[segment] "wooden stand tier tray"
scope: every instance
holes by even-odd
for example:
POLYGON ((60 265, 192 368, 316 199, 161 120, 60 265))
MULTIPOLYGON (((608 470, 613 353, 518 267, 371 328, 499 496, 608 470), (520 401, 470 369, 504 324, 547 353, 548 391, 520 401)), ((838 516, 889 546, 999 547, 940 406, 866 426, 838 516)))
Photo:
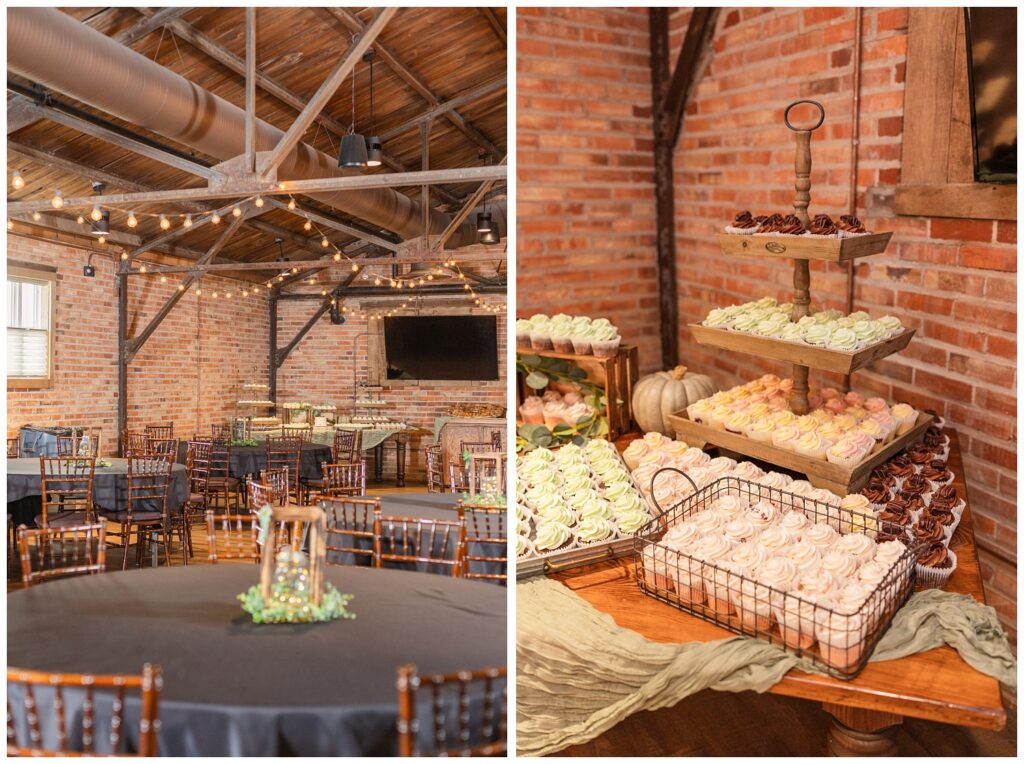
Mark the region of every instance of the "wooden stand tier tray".
POLYGON ((904 349, 913 337, 916 330, 908 329, 886 340, 857 351, 849 352, 819 347, 741 332, 704 326, 699 324, 688 324, 694 337, 700 344, 717 347, 793 363, 817 369, 848 374, 873 362, 904 349))
MULTIPOLYGON (((639 377, 638 354, 636 346, 620 345, 615 356, 610 358, 535 350, 531 348, 517 348, 518 354, 570 360, 586 372, 588 381, 604 389, 607 405, 607 417, 609 425, 609 437, 613 439, 632 430, 632 418, 631 403, 633 388, 639 377)), ((525 397, 534 393, 525 386, 525 380, 519 378, 517 388, 517 410, 525 397)))
POLYGON ((873 468, 887 461, 900 451, 920 439, 933 420, 932 414, 919 413, 917 422, 909 432, 897 437, 880 451, 874 453, 851 469, 823 460, 805 456, 739 435, 690 421, 684 411, 669 415, 669 419, 678 438, 693 446, 702 447, 706 443, 781 467, 805 474, 809 482, 816 487, 825 488, 841 496, 859 491, 867 482, 873 468))
POLYGON ((746 256, 764 256, 840 262, 862 257, 883 253, 892 237, 892 232, 866 234, 840 239, 795 236, 718 234, 718 241, 724 254, 746 256))

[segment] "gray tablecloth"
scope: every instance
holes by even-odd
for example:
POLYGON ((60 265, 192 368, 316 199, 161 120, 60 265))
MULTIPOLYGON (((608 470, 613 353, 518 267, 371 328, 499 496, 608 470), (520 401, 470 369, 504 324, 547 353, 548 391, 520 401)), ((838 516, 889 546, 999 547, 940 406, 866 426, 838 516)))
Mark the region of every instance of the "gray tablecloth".
MULTIPOLYGON (((41 491, 39 458, 7 459, 7 501, 9 506, 18 501, 21 510, 11 515, 24 515, 32 512, 32 508, 38 508, 41 491), (21 501, 35 497, 33 501, 21 501)), ((127 459, 110 458, 111 467, 99 467, 95 469, 93 486, 94 503, 105 510, 124 511, 127 505, 127 459)), ((172 468, 171 484, 168 495, 168 506, 171 511, 178 511, 189 496, 185 467, 176 463, 172 468)), ((15 523, 30 523, 32 519, 16 516, 15 523)))
MULTIPOLYGON (((333 756, 396 755, 396 668, 412 662, 425 674, 506 665, 506 589, 485 584, 419 573, 329 566, 326 577, 341 591, 355 595, 349 607, 357 619, 307 625, 253 625, 234 597, 258 581, 258 566, 237 564, 150 569, 67 579, 13 593, 8 598, 8 666, 65 672, 140 673, 144 661, 162 666, 165 686, 160 701, 160 754, 176 756, 333 756)), ((127 702, 126 734, 134 745, 138 730, 138 696, 127 702)), ((97 740, 102 741, 109 723, 99 702, 97 740)), ((22 730, 25 724, 16 691, 7 690, 22 730)), ((69 718, 73 718, 82 698, 67 694, 69 718)), ((36 692, 40 707, 46 701, 44 687, 36 692)), ((428 740, 430 725, 424 724, 420 739, 428 740)))
MULTIPOLYGON (((255 446, 232 446, 230 458, 230 475, 240 479, 250 475, 256 475, 267 466, 265 445, 255 446)), ((299 470, 300 477, 305 480, 312 480, 322 477, 321 462, 331 462, 332 456, 331 447, 315 443, 305 443, 302 448, 299 470)), ((182 464, 186 463, 187 442, 181 442, 179 446, 177 461, 182 464)))
MULTIPOLYGON (((381 495, 381 509, 384 517, 413 517, 427 519, 456 521, 458 517, 457 506, 458 495, 450 493, 398 493, 381 495)), ((468 553, 474 556, 507 557, 507 545, 473 542, 468 545, 468 553)), ((351 537, 337 533, 328 535, 328 543, 359 548, 372 549, 372 544, 368 539, 351 537)), ((450 574, 448 566, 420 564, 385 562, 385 567, 394 567, 404 569, 414 569, 424 572, 450 574)), ((334 564, 350 564, 368 565, 372 562, 364 556, 357 557, 350 553, 328 552, 328 560, 334 564)), ((475 561, 471 563, 473 572, 490 574, 507 573, 507 564, 475 561)), ((448 544, 455 544, 454 539, 450 539, 448 544)), ((439 538, 438 547, 443 543, 439 538)), ((396 536, 400 535, 397 528, 396 536)))

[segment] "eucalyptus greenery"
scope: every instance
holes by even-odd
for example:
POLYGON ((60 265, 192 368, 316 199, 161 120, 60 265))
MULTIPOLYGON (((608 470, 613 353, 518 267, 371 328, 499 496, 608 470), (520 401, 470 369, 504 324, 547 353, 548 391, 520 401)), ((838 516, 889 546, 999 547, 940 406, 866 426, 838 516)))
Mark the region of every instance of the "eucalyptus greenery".
MULTIPOLYGON (((604 411, 606 400, 603 388, 588 380, 586 371, 570 360, 517 352, 517 371, 523 375, 527 386, 539 392, 553 382, 569 383, 578 388, 585 402, 596 412, 604 411)), ((571 442, 581 446, 587 439, 602 437, 609 432, 607 419, 598 412, 578 419, 574 424, 563 424, 551 429, 542 424, 523 424, 518 428, 516 446, 519 453, 539 447, 548 447, 571 442)))
POLYGON ((257 584, 237 596, 244 611, 250 614, 254 623, 299 623, 324 622, 340 619, 355 619, 356 615, 347 610, 346 605, 352 600, 354 595, 340 593, 331 583, 325 583, 320 605, 309 603, 299 608, 286 602, 273 600, 269 603, 265 602, 261 593, 261 587, 257 584))
POLYGON ((253 438, 237 438, 232 440, 232 446, 245 446, 254 447, 258 445, 258 441, 253 438))

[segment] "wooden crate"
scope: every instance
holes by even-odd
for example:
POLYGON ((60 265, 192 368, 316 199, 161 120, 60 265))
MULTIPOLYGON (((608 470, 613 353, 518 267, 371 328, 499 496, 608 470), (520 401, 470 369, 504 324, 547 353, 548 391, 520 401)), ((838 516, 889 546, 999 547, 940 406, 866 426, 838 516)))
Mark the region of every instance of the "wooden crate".
POLYGON ((668 416, 677 437, 692 446, 701 447, 708 443, 739 454, 804 474, 815 487, 826 488, 841 496, 859 491, 867 482, 873 468, 887 461, 900 451, 920 439, 933 420, 932 414, 919 413, 915 426, 906 434, 898 436, 883 449, 870 455, 863 461, 851 469, 822 460, 804 456, 788 450, 775 447, 770 443, 760 443, 742 435, 738 435, 690 421, 684 410, 668 416))
POLYGON ((780 257, 787 258, 841 262, 856 258, 883 253, 892 237, 892 232, 867 234, 841 239, 815 238, 800 236, 742 235, 720 233, 717 237, 722 252, 727 255, 780 257))
MULTIPOLYGON (((633 429, 631 402, 633 388, 639 377, 638 353, 635 346, 620 345, 616 355, 610 358, 601 358, 591 355, 586 356, 523 348, 517 349, 520 354, 571 360, 587 373, 587 380, 603 389, 607 402, 607 417, 609 425, 609 437, 614 439, 633 429)), ((524 376, 519 373, 517 383, 517 411, 524 398, 534 393, 525 384, 524 376)))
POLYGON ((847 352, 725 329, 709 327, 691 323, 689 327, 695 339, 702 344, 794 363, 818 369, 848 374, 877 360, 888 356, 905 348, 916 333, 914 329, 907 329, 896 336, 854 352, 847 352))

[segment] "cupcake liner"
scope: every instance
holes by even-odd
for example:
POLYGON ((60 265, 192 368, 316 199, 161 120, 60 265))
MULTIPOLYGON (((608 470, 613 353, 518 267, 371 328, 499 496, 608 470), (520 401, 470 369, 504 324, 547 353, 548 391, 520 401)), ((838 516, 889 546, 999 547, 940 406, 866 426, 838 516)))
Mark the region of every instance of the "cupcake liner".
POLYGON ((604 358, 610 358, 615 356, 621 342, 621 338, 617 338, 613 340, 603 341, 596 340, 592 341, 592 352, 595 357, 604 358))
POLYGON ((523 334, 516 333, 516 342, 517 348, 526 349, 531 349, 532 347, 531 335, 529 333, 523 334))
POLYGON ((572 341, 568 336, 553 337, 550 337, 554 350, 560 353, 571 354, 575 353, 572 341))
POLYGON ((532 348, 536 350, 553 350, 553 344, 549 335, 546 331, 531 331, 530 335, 532 348))
POLYGON ((537 554, 533 542, 529 538, 520 536, 525 543, 524 550, 521 554, 517 552, 517 558, 524 558, 537 554))
POLYGON ((731 226, 725 226, 724 229, 725 233, 735 235, 751 235, 757 231, 757 227, 747 228, 738 228, 731 226))
POLYGON ((592 342, 589 338, 573 336, 572 335, 571 340, 573 347, 573 352, 578 355, 592 355, 592 342))
POLYGON ((922 565, 918 562, 915 566, 918 580, 919 588, 924 589, 940 589, 944 587, 955 570, 957 566, 957 559, 953 550, 948 550, 948 556, 952 563, 949 567, 943 568, 935 568, 922 565))
POLYGON ((837 229, 837 233, 840 238, 854 238, 859 236, 863 236, 870 235, 870 232, 865 231, 864 233, 857 233, 846 231, 842 229, 837 229))

